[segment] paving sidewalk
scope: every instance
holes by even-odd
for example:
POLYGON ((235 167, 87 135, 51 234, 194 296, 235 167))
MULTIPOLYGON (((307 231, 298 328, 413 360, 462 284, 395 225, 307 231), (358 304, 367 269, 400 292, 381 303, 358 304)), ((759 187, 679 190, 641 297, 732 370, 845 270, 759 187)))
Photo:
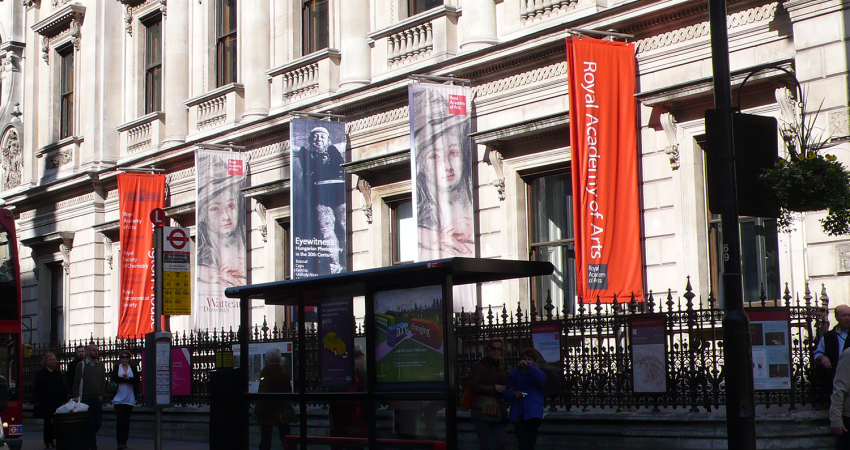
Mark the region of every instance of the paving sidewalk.
MULTIPOLYGON (((175 441, 170 440, 163 441, 162 450, 208 450, 209 444, 205 442, 175 441)), ((44 446, 43 439, 43 435, 40 431, 25 431, 22 450, 43 450, 44 446)), ((128 441, 129 450, 154 450, 154 439, 139 439, 131 437, 128 441)), ((116 450, 117 444, 114 436, 98 436, 98 450, 116 450)))

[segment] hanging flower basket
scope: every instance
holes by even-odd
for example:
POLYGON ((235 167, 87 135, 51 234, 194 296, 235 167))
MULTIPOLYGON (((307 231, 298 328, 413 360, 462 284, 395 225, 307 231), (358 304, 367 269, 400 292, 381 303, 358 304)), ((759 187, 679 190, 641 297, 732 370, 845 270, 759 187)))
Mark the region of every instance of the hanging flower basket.
POLYGON ((763 172, 760 178, 770 186, 781 208, 778 224, 783 231, 789 231, 795 218, 794 213, 828 210, 827 216, 820 220, 824 232, 830 235, 850 235, 850 173, 834 155, 824 154, 823 150, 831 145, 829 138, 823 138, 821 133, 815 131, 814 123, 821 109, 808 117, 802 107, 804 100, 796 104, 798 111, 795 122, 787 124, 781 129, 788 155, 787 159, 777 158, 776 164, 763 172))

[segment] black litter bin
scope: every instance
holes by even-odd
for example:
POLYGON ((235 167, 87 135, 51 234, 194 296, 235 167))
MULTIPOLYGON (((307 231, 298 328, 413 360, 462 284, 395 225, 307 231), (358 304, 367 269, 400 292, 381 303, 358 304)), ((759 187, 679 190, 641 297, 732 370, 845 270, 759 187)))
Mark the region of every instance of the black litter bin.
POLYGON ((71 412, 73 413, 54 414, 54 426, 57 450, 87 450, 88 444, 87 440, 88 422, 88 412, 71 412))

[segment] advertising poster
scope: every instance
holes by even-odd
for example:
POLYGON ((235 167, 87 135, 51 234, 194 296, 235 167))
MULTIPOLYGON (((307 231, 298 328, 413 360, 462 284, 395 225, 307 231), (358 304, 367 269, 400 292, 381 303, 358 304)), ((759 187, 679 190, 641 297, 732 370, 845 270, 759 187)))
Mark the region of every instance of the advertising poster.
POLYGON ((559 363, 561 360, 561 343, 560 339, 561 333, 560 325, 556 324, 532 324, 531 329, 533 346, 541 355, 546 363, 559 363))
POLYGON ((120 283, 118 338, 124 339, 141 337, 154 330, 154 279, 153 226, 150 219, 152 209, 164 207, 165 183, 165 175, 121 173, 117 176, 119 196, 120 232, 120 283))
POLYGON ((623 296, 634 292, 637 301, 643 301, 641 241, 634 236, 641 236, 640 214, 635 94, 635 66, 634 45, 584 37, 567 39, 572 183, 574 212, 577 294, 586 303, 595 302, 598 295, 603 303, 611 303, 615 294, 623 296))
MULTIPOLYGON (((425 83, 417 83, 409 85, 410 134, 411 138, 412 199, 413 213, 417 229, 418 248, 416 262, 455 257, 476 257, 473 205, 473 167, 475 161, 469 136, 470 122, 470 87, 425 83)), ((453 291, 453 307, 455 311, 475 309, 475 285, 456 286, 453 291)))
MULTIPOLYGON (((265 358, 265 353, 269 348, 274 346, 280 349, 282 356, 282 367, 288 371, 290 375, 290 380, 294 390, 294 379, 292 378, 293 368, 293 345, 291 341, 274 342, 254 343, 249 344, 249 393, 257 393, 258 391, 261 372, 266 363, 265 358)), ((237 368, 241 367, 241 351, 239 343, 232 345, 233 368, 237 368)))
POLYGON ((187 396, 191 395, 191 383, 192 379, 191 372, 191 357, 188 348, 183 347, 179 348, 172 348, 172 396, 187 396))
POLYGON ((320 363, 321 385, 325 387, 350 386, 354 383, 353 369, 354 361, 353 303, 351 298, 342 297, 322 299, 319 306, 319 323, 318 332, 321 340, 320 363))
POLYGON ((341 166, 345 161, 345 123, 305 119, 293 119, 290 124, 291 160, 290 168, 291 172, 292 238, 292 279, 298 279, 344 272, 346 268, 346 208, 345 171, 341 166))
POLYGON ((754 389, 759 390, 782 390, 791 388, 790 363, 789 314, 788 309, 762 309, 756 310, 750 309, 746 311, 750 319, 754 383, 754 389))
POLYGON ((637 393, 660 393, 667 392, 667 376, 665 335, 666 317, 661 315, 655 316, 640 316, 630 319, 629 324, 632 353, 633 383, 633 391, 637 393))
POLYGON ((228 287, 245 285, 247 281, 247 241, 245 200, 241 190, 247 183, 247 161, 242 153, 201 149, 196 151, 196 176, 197 196, 196 213, 197 235, 196 244, 195 329, 238 329, 239 315, 239 300, 226 298, 223 291, 228 287))
POLYGON ((444 352, 442 310, 442 286, 428 286, 418 288, 383 291, 374 293, 376 337, 375 347, 376 369, 376 378, 378 382, 429 382, 444 381, 444 352))

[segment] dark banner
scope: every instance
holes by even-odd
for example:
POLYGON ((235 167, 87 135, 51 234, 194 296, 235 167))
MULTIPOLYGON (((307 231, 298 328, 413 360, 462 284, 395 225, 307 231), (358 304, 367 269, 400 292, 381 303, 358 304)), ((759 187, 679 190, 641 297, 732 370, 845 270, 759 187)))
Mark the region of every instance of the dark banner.
POLYGON ((196 186, 197 190, 196 217, 197 231, 196 254, 196 274, 197 280, 194 311, 196 329, 239 329, 239 300, 226 298, 223 291, 228 287, 247 284, 247 234, 246 223, 247 213, 242 189, 247 183, 247 164, 242 153, 224 151, 198 150, 196 154, 196 186))
POLYGON ((353 362, 355 356, 354 345, 353 320, 353 303, 351 298, 345 297, 321 299, 319 309, 319 325, 318 332, 321 339, 320 363, 321 385, 327 387, 350 386, 354 385, 353 362))
POLYGON ((345 161, 345 123, 303 119, 293 119, 290 123, 291 161, 291 176, 292 278, 297 279, 346 272, 346 207, 345 172, 341 166, 345 161))
POLYGON ((154 326, 154 257, 152 248, 153 238, 153 227, 150 217, 152 209, 164 207, 165 187, 165 175, 139 174, 122 173, 118 175, 120 237, 121 247, 120 251, 119 310, 118 339, 139 338, 152 331, 154 326))
POLYGON ((643 300, 643 290, 638 165, 635 83, 635 61, 633 45, 583 37, 567 39, 567 59, 568 63, 571 159, 574 211, 577 294, 585 302, 596 302, 597 296, 605 303, 611 303, 615 294, 624 299, 634 293, 639 302, 643 300))

